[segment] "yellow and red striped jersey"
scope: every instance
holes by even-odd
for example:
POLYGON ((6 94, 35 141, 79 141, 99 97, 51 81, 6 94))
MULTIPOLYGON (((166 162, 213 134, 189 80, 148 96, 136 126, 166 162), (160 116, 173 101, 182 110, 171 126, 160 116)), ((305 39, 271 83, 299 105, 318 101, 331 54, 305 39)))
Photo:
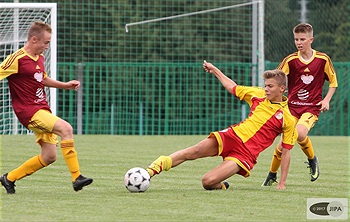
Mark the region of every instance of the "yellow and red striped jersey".
POLYGON ((284 96, 282 102, 277 103, 273 103, 266 98, 264 89, 257 87, 238 86, 233 88, 233 94, 241 100, 245 100, 250 107, 250 112, 247 118, 241 122, 231 126, 235 132, 241 139, 245 146, 248 147, 252 155, 256 157, 264 150, 270 146, 278 135, 282 134, 282 147, 288 149, 292 149, 297 139, 297 132, 295 128, 295 119, 291 114, 288 108, 288 99, 284 96))
POLYGON ((291 54, 283 59, 277 68, 285 72, 288 78, 288 97, 290 110, 293 115, 298 118, 306 111, 318 116, 320 112, 320 106, 315 105, 322 100, 322 90, 325 80, 329 81, 329 87, 337 87, 338 85, 335 71, 330 58, 324 53, 314 50, 312 58, 308 61, 304 61, 301 57, 299 51, 291 54))
POLYGON ((13 108, 20 122, 25 126, 27 126, 31 118, 38 110, 43 109, 50 110, 46 98, 43 81, 47 76, 44 65, 44 56, 39 54, 38 58, 33 58, 22 48, 17 51, 7 57, 0 65, 0 80, 7 78, 11 96, 13 108))

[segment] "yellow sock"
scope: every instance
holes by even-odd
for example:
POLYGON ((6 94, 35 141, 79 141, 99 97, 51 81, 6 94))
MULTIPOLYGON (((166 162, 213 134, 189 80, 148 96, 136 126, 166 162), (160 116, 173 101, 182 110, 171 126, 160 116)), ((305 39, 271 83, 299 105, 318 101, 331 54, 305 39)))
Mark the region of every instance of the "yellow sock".
POLYGON ((281 164, 281 159, 282 151, 280 150, 278 144, 275 149, 271 164, 270 168, 270 172, 274 173, 278 173, 277 172, 281 164))
POLYGON ((156 159, 156 160, 152 162, 152 164, 148 166, 147 170, 151 177, 162 172, 163 170, 168 171, 172 166, 172 160, 170 156, 160 156, 160 157, 156 159))
POLYGON ((314 151, 311 141, 308 136, 304 139, 304 140, 300 142, 298 140, 298 145, 299 143, 300 147, 307 157, 309 159, 313 159, 314 157, 314 151))
POLYGON ((61 143, 61 148, 62 154, 68 167, 70 172, 72 176, 73 183, 80 174, 80 169, 76 151, 74 148, 74 140, 72 139, 70 140, 62 140, 61 143))
POLYGON ((12 171, 8 173, 7 177, 9 181, 13 181, 18 180, 24 177, 32 174, 42 168, 47 166, 47 165, 43 160, 41 156, 41 154, 38 155, 31 158, 25 162, 19 167, 12 171))

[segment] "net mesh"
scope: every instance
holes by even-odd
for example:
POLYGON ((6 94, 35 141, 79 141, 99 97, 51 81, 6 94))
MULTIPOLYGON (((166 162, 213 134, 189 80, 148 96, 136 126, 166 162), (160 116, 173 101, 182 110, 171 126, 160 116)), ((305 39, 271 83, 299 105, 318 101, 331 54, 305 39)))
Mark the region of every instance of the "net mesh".
MULTIPOLYGON (((247 114, 247 107, 224 90, 214 77, 204 73, 202 67, 203 58, 212 62, 229 76, 241 84, 252 85, 257 66, 253 59, 253 53, 259 54, 254 45, 254 13, 253 5, 154 22, 128 27, 129 33, 124 32, 126 24, 253 2, 249 0, 209 0, 197 1, 169 0, 165 1, 155 0, 144 1, 138 0, 108 0, 104 1, 96 0, 77 1, 61 0, 57 3, 58 9, 58 48, 57 79, 64 81, 77 78, 82 80, 82 107, 77 104, 77 92, 58 90, 57 103, 57 114, 72 124, 76 133, 79 128, 78 119, 82 120, 82 134, 205 134, 212 130, 217 130, 239 121, 247 114), (82 109, 82 115, 78 117, 78 111, 82 109), (82 68, 79 72, 78 64, 82 64, 82 68)), ((311 135, 348 135, 350 123, 348 112, 350 104, 349 88, 350 84, 348 80, 350 55, 349 37, 350 5, 349 0, 325 1, 307 1, 307 11, 306 18, 314 27, 315 40, 312 47, 328 54, 333 61, 338 77, 339 86, 331 102, 331 110, 321 115, 319 121, 311 131, 311 135)), ((301 21, 301 1, 289 0, 264 0, 264 43, 265 69, 273 69, 287 55, 295 51, 292 28, 301 21)), ((56 0, 36 0, 35 2, 56 2, 56 0)), ((33 2, 29 0, 22 0, 19 2, 33 2)))

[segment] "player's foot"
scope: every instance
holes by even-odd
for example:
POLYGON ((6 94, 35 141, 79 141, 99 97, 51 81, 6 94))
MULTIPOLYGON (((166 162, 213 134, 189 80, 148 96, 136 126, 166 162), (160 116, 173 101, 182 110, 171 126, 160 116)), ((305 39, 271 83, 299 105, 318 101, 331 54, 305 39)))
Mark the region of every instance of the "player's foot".
POLYGON ((151 178, 152 177, 155 175, 160 173, 163 169, 163 162, 155 163, 154 161, 151 165, 150 164, 146 170, 149 174, 151 178))
POLYGON ((269 172, 269 173, 266 179, 261 186, 270 186, 274 183, 278 183, 277 180, 277 173, 275 173, 269 172))
POLYGON ((310 168, 310 170, 311 182, 316 181, 319 176, 320 173, 319 168, 318 160, 316 156, 314 156, 314 158, 310 160, 310 159, 307 160, 309 161, 304 163, 308 164, 308 168, 310 168))
POLYGON ((2 187, 3 185, 6 190, 8 194, 14 194, 15 192, 15 186, 14 182, 9 181, 7 178, 8 173, 3 174, 0 178, 0 180, 2 185, 2 187))
POLYGON ((226 190, 227 189, 228 189, 230 185, 229 184, 227 181, 223 181, 222 184, 222 189, 226 190))
POLYGON ((76 191, 78 191, 82 189, 83 187, 88 185, 92 183, 93 181, 93 179, 91 178, 87 178, 82 175, 81 175, 75 180, 77 181, 73 182, 73 189, 76 191))
POLYGON ((167 156, 161 156, 159 157, 149 165, 147 169, 146 169, 150 176, 150 177, 154 177, 153 176, 160 173, 164 170, 166 171, 170 169, 172 165, 172 161, 171 157, 167 156))
POLYGON ((151 177, 152 177, 156 174, 155 173, 152 169, 148 168, 146 168, 146 170, 150 176, 151 177))

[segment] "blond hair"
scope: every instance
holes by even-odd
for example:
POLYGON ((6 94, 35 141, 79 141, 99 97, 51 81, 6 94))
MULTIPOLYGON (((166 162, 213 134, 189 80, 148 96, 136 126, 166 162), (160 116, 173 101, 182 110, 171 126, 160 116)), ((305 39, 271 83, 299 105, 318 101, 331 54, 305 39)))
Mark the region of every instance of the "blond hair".
POLYGON ((268 70, 264 72, 263 76, 266 81, 266 79, 270 79, 272 78, 276 80, 278 85, 281 86, 286 86, 287 84, 287 78, 284 72, 280 70, 274 69, 276 70, 268 70))
POLYGON ((51 33, 52 33, 52 29, 51 29, 50 25, 47 24, 41 21, 35 21, 31 26, 28 32, 27 39, 29 40, 34 36, 38 38, 39 40, 43 35, 43 34, 45 31, 51 33))

